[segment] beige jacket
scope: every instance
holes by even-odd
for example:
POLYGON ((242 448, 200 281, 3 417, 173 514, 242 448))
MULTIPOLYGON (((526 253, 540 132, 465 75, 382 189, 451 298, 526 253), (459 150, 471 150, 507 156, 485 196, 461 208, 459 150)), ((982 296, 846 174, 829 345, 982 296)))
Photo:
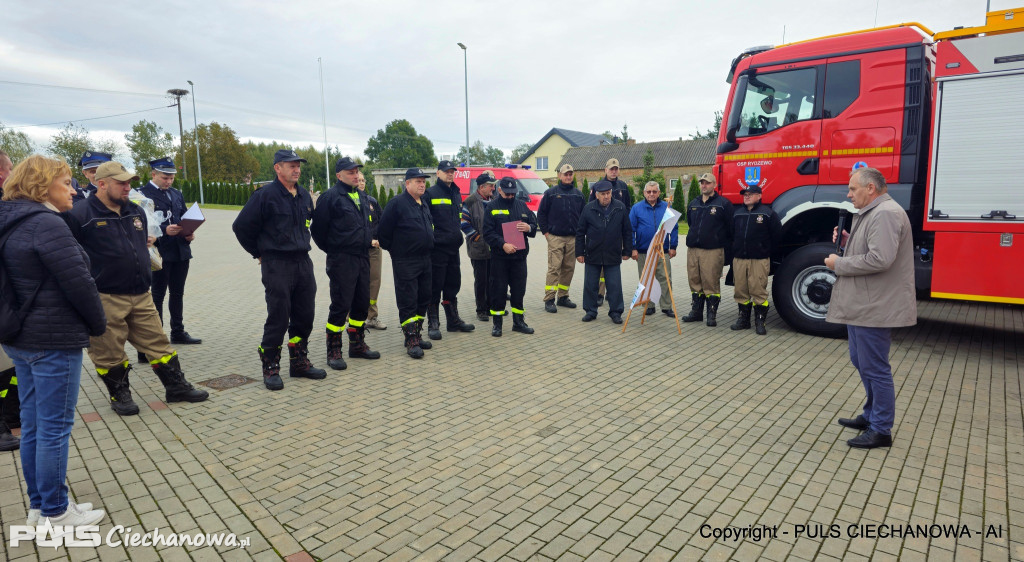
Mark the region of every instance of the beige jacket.
POLYGON ((6 354, 1 347, 0 350, 0 372, 7 370, 14 367, 13 362, 6 354))
POLYGON ((836 259, 835 270, 838 278, 833 290, 826 321, 865 327, 893 328, 916 325, 917 314, 911 225, 905 211, 887 194, 883 194, 862 209, 853 217, 851 229, 844 256, 836 259))

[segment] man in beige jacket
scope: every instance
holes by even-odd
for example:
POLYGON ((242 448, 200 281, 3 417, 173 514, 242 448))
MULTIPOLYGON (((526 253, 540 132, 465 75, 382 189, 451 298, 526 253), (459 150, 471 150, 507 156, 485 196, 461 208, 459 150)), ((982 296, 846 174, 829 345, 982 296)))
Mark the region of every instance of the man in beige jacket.
POLYGON ((895 415, 895 397, 893 377, 888 357, 891 344, 891 328, 915 325, 917 316, 911 226, 906 212, 889 196, 883 175, 876 169, 864 167, 854 170, 851 175, 848 197, 859 212, 852 219, 851 232, 834 232, 834 240, 839 236, 843 237, 844 256, 832 254, 825 259, 825 265, 839 276, 833 291, 826 321, 847 324, 851 362, 858 370, 867 395, 863 413, 852 419, 840 418, 838 422, 841 426, 865 431, 860 435, 847 441, 849 446, 857 448, 889 447, 892 443, 891 431, 895 415))

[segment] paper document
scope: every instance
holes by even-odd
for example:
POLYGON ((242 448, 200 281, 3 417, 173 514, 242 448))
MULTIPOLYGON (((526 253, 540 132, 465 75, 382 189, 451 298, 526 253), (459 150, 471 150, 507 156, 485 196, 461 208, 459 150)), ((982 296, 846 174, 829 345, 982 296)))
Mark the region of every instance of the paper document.
POLYGON ((183 215, 178 224, 182 229, 180 236, 188 236, 194 233, 206 220, 197 202, 192 205, 183 215))

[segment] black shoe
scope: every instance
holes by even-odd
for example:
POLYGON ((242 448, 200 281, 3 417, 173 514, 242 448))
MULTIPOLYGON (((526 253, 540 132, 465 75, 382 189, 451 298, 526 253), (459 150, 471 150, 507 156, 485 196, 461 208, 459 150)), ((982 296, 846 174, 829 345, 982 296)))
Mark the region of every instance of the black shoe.
POLYGON ((486 312, 478 311, 476 315, 477 315, 478 320, 486 322, 486 321, 490 321, 490 316, 488 312, 486 312))
POLYGON ((614 313, 613 313, 609 315, 613 323, 618 324, 622 324, 623 320, 620 314, 614 313))
POLYGON ((656 313, 656 309, 652 308, 646 308, 645 315, 653 315, 656 313))
POLYGON ((559 306, 568 308, 573 309, 577 308, 577 305, 569 299, 568 294, 558 298, 556 303, 558 307, 559 306))
POLYGON ((840 418, 837 420, 839 425, 849 428, 862 431, 868 429, 870 425, 868 421, 861 415, 856 416, 858 417, 852 419, 846 418, 840 418))
POLYGON ((598 295, 597 300, 597 304, 595 306, 600 307, 604 304, 605 298, 603 295, 598 295))
POLYGON ((596 315, 595 314, 587 313, 582 319, 583 322, 590 322, 596 319, 596 315))
POLYGON ((422 330, 423 320, 421 319, 414 324, 417 337, 417 343, 418 347, 422 350, 428 350, 432 349, 432 343, 428 340, 422 340, 422 330))
POLYGON ((706 297, 707 312, 706 325, 709 327, 716 327, 717 325, 716 317, 718 308, 721 298, 720 296, 710 295, 706 297))
POLYGON ((349 357, 375 360, 380 358, 380 353, 376 351, 371 350, 365 342, 365 327, 349 327, 348 331, 350 343, 349 348, 349 357))
POLYGON ((401 325, 405 340, 405 346, 407 349, 407 354, 414 359, 420 359, 425 355, 420 345, 421 342, 419 332, 418 322, 401 325))
POLYGON ((5 424, 0 420, 0 451, 12 451, 20 448, 20 439, 12 434, 5 424))
POLYGON ((662 313, 671 318, 675 318, 676 314, 670 309, 662 309, 662 313))
POLYGON ((745 304, 737 304, 738 309, 737 320, 735 323, 730 326, 730 329, 735 331, 749 329, 751 326, 750 320, 751 318, 752 304, 747 303, 745 304))
POLYGON ((703 312, 706 299, 705 294, 693 292, 695 293, 691 293, 692 300, 691 305, 691 311, 681 319, 685 323, 703 321, 703 312))
POLYGON ((558 311, 554 299, 550 300, 543 301, 545 302, 545 311, 549 313, 557 313, 558 311))
POLYGON ((137 354, 138 364, 143 365, 150 363, 147 357, 143 352, 139 351, 137 354))
POLYGON ((280 390, 284 388, 283 382, 279 375, 280 365, 281 346, 264 349, 262 346, 258 350, 262 366, 262 372, 265 385, 267 389, 274 391, 280 390))
POLYGON ((440 330, 439 309, 439 304, 431 304, 428 306, 427 321, 427 330, 429 339, 434 340, 438 340, 442 339, 442 334, 440 330))
POLYGON ((449 332, 469 332, 474 331, 475 325, 464 322, 461 318, 458 312, 458 300, 453 298, 447 301, 442 301, 442 306, 446 316, 446 330, 449 332))
POLYGON ((305 339, 295 343, 288 343, 289 357, 289 376, 293 378, 306 378, 314 380, 321 380, 327 377, 326 371, 315 367, 308 358, 308 351, 305 339))
POLYGON ((759 335, 766 335, 766 328, 765 326, 766 318, 769 308, 767 304, 759 305, 753 307, 755 319, 754 321, 755 327, 755 332, 759 335))
POLYGON ((526 334, 532 334, 536 331, 525 323, 523 314, 513 313, 513 331, 514 331, 526 334))
POLYGON ((120 416, 138 415, 139 409, 132 397, 129 381, 129 374, 131 367, 126 360, 124 364, 112 367, 104 374, 100 374, 100 378, 107 388, 110 400, 111 409, 120 416))
POLYGON ((869 429, 857 437, 847 441, 848 445, 853 448, 868 449, 883 447, 891 447, 892 443, 891 435, 883 435, 869 429))
POLYGON ((172 333, 170 340, 173 344, 193 345, 202 343, 202 339, 192 337, 186 332, 182 332, 177 334, 172 333))

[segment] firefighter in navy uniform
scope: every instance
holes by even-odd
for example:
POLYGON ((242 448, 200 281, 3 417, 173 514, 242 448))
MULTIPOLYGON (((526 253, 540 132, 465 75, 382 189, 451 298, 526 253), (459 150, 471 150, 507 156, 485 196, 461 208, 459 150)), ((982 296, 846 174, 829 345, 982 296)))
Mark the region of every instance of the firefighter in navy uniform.
MULTIPOLYGON (((633 195, 628 185, 623 181, 618 178, 620 170, 618 159, 611 158, 606 161, 605 170, 605 175, 602 179, 590 186, 589 202, 595 201, 598 188, 606 185, 611 189, 612 195, 612 200, 621 202, 625 207, 627 215, 633 205, 633 195)), ((605 299, 606 289, 603 269, 601 269, 597 300, 597 306, 599 307, 603 304, 605 299)))
POLYGON ((729 327, 733 330, 749 329, 752 309, 755 317, 755 332, 760 335, 766 335, 765 321, 769 307, 767 287, 772 253, 781 242, 781 221, 771 207, 761 202, 761 186, 746 186, 740 191, 745 204, 735 209, 733 217, 733 258, 732 269, 735 287, 734 295, 738 308, 737 322, 729 327))
POLYGON ((328 366, 337 371, 347 368, 342 351, 342 330, 348 329, 350 358, 379 359, 380 353, 369 349, 365 342, 365 325, 370 304, 370 268, 369 253, 372 243, 371 211, 369 197, 357 188, 360 165, 347 156, 337 161, 335 167, 337 182, 318 199, 313 215, 310 232, 317 246, 327 254, 326 268, 330 283, 331 302, 326 328, 328 366))
POLYGON ((502 336, 502 327, 506 301, 506 288, 511 294, 510 306, 513 318, 513 331, 531 334, 535 331, 525 323, 523 306, 527 280, 527 256, 529 252, 529 243, 525 238, 537 236, 538 226, 536 217, 521 200, 516 197, 518 186, 512 177, 503 177, 499 182, 500 197, 493 199, 484 209, 483 237, 491 249, 490 280, 488 290, 490 309, 493 321, 492 336, 498 337, 502 336), (517 250, 514 245, 505 241, 502 224, 516 222, 516 229, 524 234, 525 250, 517 250))
POLYGON ((700 195, 688 204, 687 219, 689 230, 686 236, 688 281, 691 290, 692 304, 690 313, 682 318, 683 322, 702 321, 705 304, 707 308, 707 326, 715 327, 718 307, 721 300, 720 287, 725 258, 725 249, 732 244, 733 204, 715 191, 716 179, 711 173, 703 173, 699 179, 700 195))
POLYGON ((182 236, 182 227, 178 225, 187 209, 181 192, 172 187, 176 170, 173 160, 168 157, 149 162, 152 172, 152 180, 140 189, 145 196, 153 201, 155 210, 167 214, 167 219, 160 225, 163 235, 156 240, 156 246, 162 258, 162 269, 153 273, 152 293, 155 306, 163 324, 163 304, 165 295, 169 292, 168 309, 170 314, 171 342, 177 344, 201 344, 202 340, 191 336, 183 327, 183 295, 192 255, 190 246, 195 235, 182 236))
POLYGON ((437 183, 425 191, 424 199, 431 213, 434 226, 434 247, 431 253, 432 274, 431 297, 427 315, 428 323, 428 336, 433 340, 441 339, 439 320, 439 305, 444 307, 448 332, 469 332, 474 330, 476 326, 464 322, 459 316, 457 295, 461 286, 461 258, 459 250, 463 242, 463 236, 461 230, 461 217, 462 199, 460 191, 454 182, 455 166, 451 161, 442 160, 437 167, 437 183))
POLYGON ((112 160, 112 154, 88 150, 83 153, 78 163, 82 173, 89 182, 86 187, 75 186, 76 193, 73 197, 74 202, 84 199, 96 193, 97 187, 93 182, 96 171, 99 166, 104 163, 112 160))
POLYGON ((314 322, 316 285, 310 253, 310 227, 313 205, 309 192, 299 185, 300 164, 307 161, 291 150, 278 150, 274 156, 275 180, 259 189, 250 197, 232 225, 236 237, 243 248, 260 262, 268 314, 259 351, 265 386, 271 390, 280 390, 284 386, 280 376, 281 345, 284 335, 288 332, 289 376, 319 380, 326 378, 326 371, 313 366, 308 357, 308 340, 314 322))
POLYGON ((389 201, 382 214, 378 231, 379 243, 391 256, 395 290, 400 322, 408 355, 416 360, 424 356, 423 350, 432 348, 431 342, 422 340, 421 334, 423 321, 431 298, 431 251, 434 246, 434 231, 430 211, 424 202, 425 182, 429 175, 418 168, 409 168, 405 175, 405 190, 389 201))
POLYGON ((557 306, 573 309, 578 306, 569 299, 568 293, 575 269, 575 236, 580 216, 585 205, 582 192, 573 185, 574 170, 570 164, 564 164, 559 170, 559 183, 545 192, 539 206, 537 214, 539 227, 548 244, 548 265, 544 298, 545 310, 550 313, 557 313, 557 306))

